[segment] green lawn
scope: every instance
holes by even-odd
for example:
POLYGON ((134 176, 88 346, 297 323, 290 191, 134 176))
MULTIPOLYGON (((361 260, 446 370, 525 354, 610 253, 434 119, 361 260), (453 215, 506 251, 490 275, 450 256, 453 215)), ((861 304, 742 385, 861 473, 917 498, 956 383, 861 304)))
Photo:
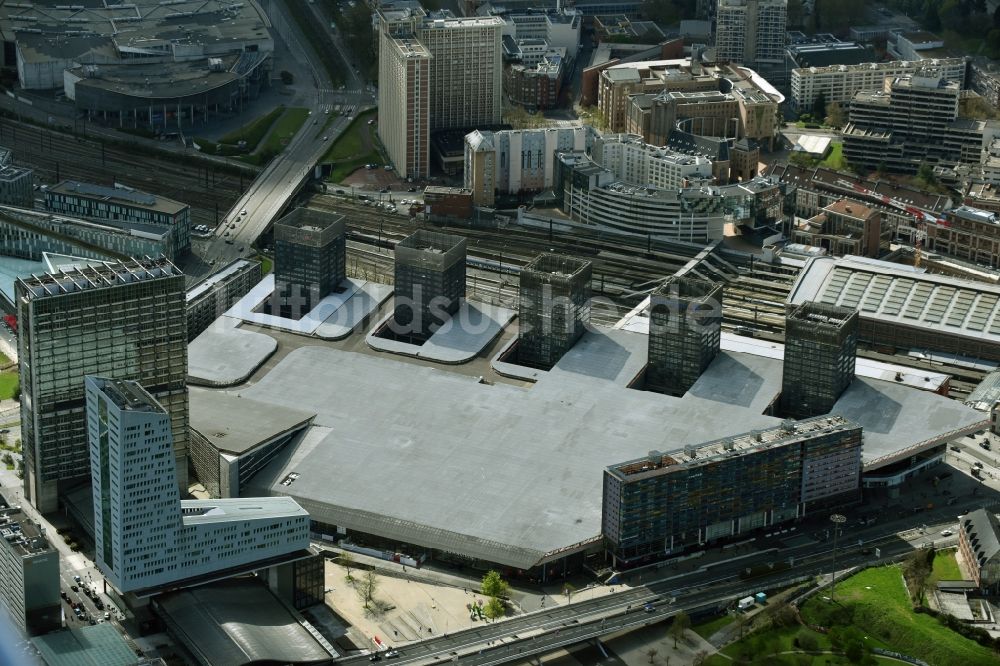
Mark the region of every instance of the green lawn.
POLYGON ((19 381, 19 377, 17 372, 4 372, 0 374, 0 399, 8 399, 13 398, 18 387, 19 381))
POLYGON ((321 161, 332 164, 332 170, 328 181, 338 183, 355 170, 362 167, 368 163, 380 163, 382 159, 376 149, 377 139, 374 125, 369 125, 368 121, 375 118, 378 110, 372 109, 357 116, 331 146, 321 161))
POLYGON ((374 125, 368 125, 368 121, 376 117, 377 111, 372 109, 355 117, 345 130, 330 147, 323 158, 323 162, 333 162, 357 156, 365 152, 365 135, 370 138, 369 144, 374 142, 374 125))
POLYGON ((733 621, 729 615, 724 615, 713 619, 710 619, 692 627, 693 631, 703 638, 707 639, 716 632, 727 626, 733 621))
POLYGON ((0 367, 5 367, 10 364, 12 363, 11 359, 6 356, 5 354, 1 353, 0 354, 0 367))
POLYGON ((246 151, 253 152, 285 110, 283 106, 279 107, 264 115, 225 135, 217 141, 221 144, 238 144, 241 140, 246 142, 246 151))
POLYGON ((820 166, 836 170, 841 170, 846 168, 846 163, 843 157, 843 143, 833 143, 831 146, 831 150, 826 158, 820 162, 820 166))
POLYGON ((277 121, 260 150, 264 153, 277 154, 283 150, 287 143, 299 130, 309 117, 309 110, 305 108, 288 108, 277 121))
POLYGON ((836 589, 836 602, 825 601, 822 595, 813 596, 801 609, 802 618, 811 624, 823 626, 853 625, 870 637, 878 639, 900 652, 921 658, 933 666, 996 664, 996 658, 988 649, 947 629, 931 616, 913 612, 898 565, 867 569, 841 582, 836 589))
POLYGON ((265 275, 269 274, 272 270, 273 266, 273 260, 264 255, 259 255, 255 258, 261 262, 261 266, 262 274, 265 275))
POLYGON ((955 556, 955 550, 948 550, 935 552, 935 558, 933 564, 933 574, 936 580, 964 580, 964 577, 959 569, 955 556))
MULTIPOLYGON (((720 654, 712 655, 705 663, 709 666, 731 666, 735 663, 765 663, 769 666, 807 666, 846 665, 851 663, 845 656, 832 654, 810 655, 804 653, 795 643, 795 639, 805 636, 812 637, 817 651, 830 651, 832 646, 827 636, 804 627, 781 627, 752 632, 743 639, 724 648, 720 654), (764 661, 757 662, 763 657, 764 661)), ((880 664, 899 663, 876 657, 876 662, 880 664)), ((880 641, 866 641, 873 647, 885 647, 880 641)))

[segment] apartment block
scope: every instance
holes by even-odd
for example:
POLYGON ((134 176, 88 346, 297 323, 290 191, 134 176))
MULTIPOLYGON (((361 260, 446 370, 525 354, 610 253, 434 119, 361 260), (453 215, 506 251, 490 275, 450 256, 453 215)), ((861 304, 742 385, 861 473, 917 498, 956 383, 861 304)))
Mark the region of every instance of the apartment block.
POLYGON ((785 348, 779 409, 783 415, 793 418, 807 418, 828 414, 842 394, 854 379, 859 327, 859 316, 857 310, 814 302, 806 302, 792 308, 786 316, 785 348))
POLYGON ((850 199, 841 199, 824 207, 820 213, 808 219, 798 218, 792 228, 791 233, 792 242, 826 249, 831 255, 838 256, 850 255, 877 258, 884 252, 888 252, 890 243, 893 237, 893 229, 888 225, 883 223, 883 212, 850 199))
POLYGON ((247 259, 237 259, 213 274, 186 292, 187 333, 189 341, 194 339, 211 325, 214 321, 248 293, 253 286, 260 282, 263 276, 260 262, 247 259))
POLYGON ((595 162, 612 174, 615 179, 630 183, 648 185, 655 188, 668 189, 690 187, 703 184, 711 184, 713 176, 712 162, 705 157, 678 153, 668 148, 646 143, 640 136, 627 134, 607 134, 594 141, 591 153, 595 162))
POLYGON ((500 120, 502 89, 501 19, 494 17, 455 18, 448 12, 427 13, 416 0, 404 0, 382 4, 377 11, 379 42, 379 135, 400 175, 406 177, 428 175, 430 130, 497 124, 500 120))
POLYGON ((275 289, 272 304, 272 313, 287 317, 299 318, 313 309, 324 298, 335 291, 346 277, 346 245, 344 215, 299 207, 274 223, 275 257, 274 269, 275 277, 275 289))
POLYGON ((479 206, 494 206, 496 194, 514 194, 547 190, 554 186, 557 154, 561 152, 579 152, 588 148, 593 139, 593 131, 586 127, 507 130, 495 132, 475 130, 465 136, 465 155, 464 186, 473 192, 473 204, 479 206))
POLYGON ((785 198, 784 187, 773 179, 760 177, 745 182, 720 186, 699 185, 694 187, 660 189, 616 179, 612 173, 584 155, 572 153, 559 154, 560 165, 557 179, 556 194, 561 197, 561 209, 574 220, 582 223, 653 238, 702 243, 722 238, 727 222, 752 229, 773 228, 781 218, 785 198))
POLYGON ((858 500, 861 480, 862 427, 840 416, 824 416, 699 444, 689 445, 666 452, 652 451, 645 457, 608 467, 604 472, 602 530, 616 567, 628 568, 694 547, 748 534, 788 522, 822 508, 858 500))
POLYGON ((868 167, 883 166, 894 172, 915 173, 923 163, 948 165, 980 163, 985 148, 1000 135, 1000 122, 959 118, 960 84, 934 75, 915 74, 885 80, 882 90, 858 92, 851 101, 848 125, 843 129, 843 155, 851 164, 868 167))
POLYGON ((718 59, 757 68, 783 65, 787 25, 787 0, 719 0, 716 9, 716 50, 718 59))
POLYGON ((960 88, 965 88, 967 63, 965 58, 943 58, 930 60, 898 60, 880 63, 871 62, 853 65, 833 65, 822 67, 806 67, 793 69, 791 73, 791 105, 800 112, 811 110, 817 97, 822 94, 827 104, 836 103, 846 107, 858 92, 865 90, 878 90, 883 88, 885 79, 912 75, 922 72, 933 72, 942 79, 958 83, 960 88))
POLYGON ((45 206, 47 210, 66 214, 70 216, 102 220, 112 224, 138 223, 167 229, 173 235, 171 256, 184 254, 190 247, 191 214, 188 205, 164 197, 119 186, 111 187, 66 180, 50 188, 45 193, 45 206))
POLYGON ((646 389, 680 397, 691 388, 720 350, 723 288, 721 284, 686 276, 672 276, 650 296, 650 321, 646 378, 646 389))
POLYGON ((56 511, 61 486, 90 479, 86 424, 84 376, 97 373, 116 378, 141 380, 170 413, 179 485, 187 489, 188 404, 187 399, 187 337, 184 275, 168 260, 161 258, 115 262, 16 279, 14 296, 18 309, 22 436, 25 472, 25 497, 42 513, 56 511))
POLYGON ((31 520, 18 507, 0 508, 0 596, 17 627, 30 635, 39 635, 60 629, 62 625, 62 612, 60 594, 60 581, 59 552, 48 542, 43 528, 31 520))
POLYGON ((419 230, 398 243, 395 252, 394 323, 399 329, 395 332, 420 339, 426 339, 445 321, 447 316, 456 312, 466 292, 466 239, 461 236, 425 230, 419 230))
POLYGON ((520 276, 518 359, 519 364, 550 369, 579 340, 589 322, 590 312, 592 266, 590 262, 568 257, 549 254, 541 254, 522 268, 520 276))
POLYGON ((87 419, 94 507, 95 563, 108 581, 121 593, 152 591, 219 574, 245 572, 279 563, 281 559, 307 550, 309 544, 308 515, 292 498, 280 497, 244 499, 180 500, 172 451, 170 416, 165 408, 137 383, 90 376, 86 378, 87 419))

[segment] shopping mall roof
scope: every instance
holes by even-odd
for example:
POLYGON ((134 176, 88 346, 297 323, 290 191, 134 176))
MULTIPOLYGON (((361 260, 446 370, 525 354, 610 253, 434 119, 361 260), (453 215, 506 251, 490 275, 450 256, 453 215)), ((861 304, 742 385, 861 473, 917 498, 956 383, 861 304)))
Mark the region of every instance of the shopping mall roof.
MULTIPOLYGON (((762 414, 781 392, 781 361, 752 353, 722 352, 689 392, 680 398, 627 388, 646 365, 646 334, 594 328, 531 388, 480 382, 478 378, 379 357, 319 347, 295 349, 255 385, 239 390, 242 396, 317 413, 313 426, 301 441, 282 452, 248 484, 247 493, 292 495, 314 520, 418 546, 442 550, 523 569, 557 558, 599 541, 601 529, 601 471, 609 465, 645 455, 649 450, 669 451, 780 423, 778 418, 762 414)), ((982 414, 947 398, 890 381, 857 378, 833 411, 866 427, 863 455, 866 470, 895 461, 899 451, 913 452, 984 427, 982 414)), ((221 410, 212 414, 221 428, 233 417, 221 410)))
POLYGON ((266 587, 252 577, 223 581, 160 596, 152 603, 171 630, 198 659, 198 663, 221 664, 279 663, 284 664, 327 664, 336 654, 329 645, 320 642, 319 634, 303 625, 266 587))
POLYGON ((940 334, 949 334, 1000 343, 1000 285, 974 281, 923 272, 904 265, 858 257, 848 256, 840 258, 816 257, 809 259, 792 288, 787 301, 791 305, 812 301, 860 309, 862 317, 923 329, 940 334))
POLYGON ((296 430, 306 427, 316 413, 277 405, 270 401, 263 401, 246 398, 236 394, 190 387, 190 427, 201 435, 213 446, 221 452, 239 455, 296 430), (216 417, 221 412, 228 416, 222 424, 216 417))

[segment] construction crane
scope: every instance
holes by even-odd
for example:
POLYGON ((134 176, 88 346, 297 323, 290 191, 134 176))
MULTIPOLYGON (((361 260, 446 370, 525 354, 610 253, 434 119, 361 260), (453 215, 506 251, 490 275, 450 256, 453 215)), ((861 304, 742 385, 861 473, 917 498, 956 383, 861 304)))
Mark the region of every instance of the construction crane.
POLYGON ((932 214, 914 206, 868 189, 858 183, 839 178, 835 183, 842 187, 848 188, 858 193, 871 198, 897 210, 902 211, 912 216, 915 224, 914 243, 914 267, 920 267, 922 260, 922 245, 927 236, 926 224, 932 224, 936 226, 951 226, 946 219, 937 217, 932 214))

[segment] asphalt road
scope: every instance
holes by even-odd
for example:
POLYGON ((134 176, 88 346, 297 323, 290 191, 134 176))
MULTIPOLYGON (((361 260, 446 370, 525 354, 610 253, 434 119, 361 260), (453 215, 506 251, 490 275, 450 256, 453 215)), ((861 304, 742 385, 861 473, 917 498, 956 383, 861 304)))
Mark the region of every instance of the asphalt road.
MULTIPOLYGON (((351 88, 335 91, 323 68, 316 67, 317 57, 305 42, 293 20, 284 13, 283 3, 270 1, 266 6, 275 28, 292 51, 309 65, 316 87, 316 95, 310 107, 310 117, 282 152, 272 160, 224 217, 207 244, 202 244, 199 253, 207 264, 220 266, 249 253, 251 244, 272 224, 290 200, 311 177, 311 170, 359 111, 366 107, 371 98, 353 70, 348 72, 351 88), (334 106, 342 106, 342 115, 334 115, 334 106)), ((343 57, 343 46, 335 35, 334 42, 343 57)))
MULTIPOLYGON (((622 588, 620 592, 542 611, 400 647, 398 664, 433 663, 461 658, 461 663, 478 665, 497 664, 547 652, 585 640, 667 619, 682 609, 688 612, 705 606, 725 607, 733 600, 759 590, 772 588, 806 578, 829 573, 833 566, 833 543, 830 537, 815 532, 815 539, 804 545, 767 548, 766 541, 759 547, 764 550, 686 573, 655 568, 645 575, 656 579, 634 588, 622 588), (749 566, 775 563, 792 561, 791 568, 749 581, 739 579, 741 572, 749 566), (654 609, 647 613, 643 607, 648 602, 654 609)), ((942 513, 921 515, 926 523, 921 533, 919 519, 911 518, 864 527, 849 522, 838 544, 837 571, 875 560, 875 548, 879 548, 879 560, 885 561, 933 542, 936 547, 946 547, 957 542, 957 536, 942 537, 939 532, 956 524, 955 514, 983 504, 970 498, 942 513)), ((341 664, 360 664, 369 662, 368 654, 341 659, 341 664)))

